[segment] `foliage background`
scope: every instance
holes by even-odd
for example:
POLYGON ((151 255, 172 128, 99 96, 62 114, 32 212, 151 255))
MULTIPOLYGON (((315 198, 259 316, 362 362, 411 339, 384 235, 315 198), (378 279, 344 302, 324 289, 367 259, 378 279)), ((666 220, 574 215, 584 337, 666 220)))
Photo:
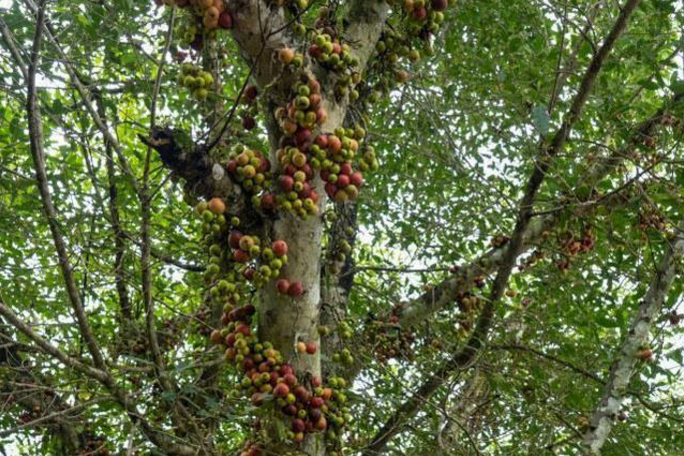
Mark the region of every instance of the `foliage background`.
MULTIPOLYGON (((589 216, 575 217, 576 190, 593 158, 625 145, 637 125, 681 87, 682 2, 650 0, 644 2, 602 73, 568 147, 553 165, 536 211, 556 210, 562 197, 571 210, 538 248, 547 256, 532 268, 515 275, 510 287, 518 293, 499 308, 490 345, 473 370, 459 373, 431 399, 392 444, 389 454, 577 454, 582 431, 581 418, 593 412, 602 391, 602 383, 666 243, 660 230, 638 230, 639 214, 656 211, 670 227, 683 218, 681 127, 659 134, 655 150, 645 146, 617 173, 600 184, 601 192, 641 185, 648 196, 635 192, 621 205, 600 208, 589 216), (578 235, 590 227, 597 237, 595 248, 562 272, 555 264, 563 258, 557 238, 568 232, 578 235), (462 422, 462 406, 470 400, 476 406, 462 422), (644 172, 655 154, 663 154, 660 163, 644 172)), ((606 34, 618 11, 614 2, 603 2, 587 36, 582 37, 583 15, 594 2, 575 0, 520 1, 462 0, 448 17, 437 56, 417 65, 414 78, 373 109, 369 133, 381 159, 381 169, 369 177, 359 204, 360 237, 354 254, 357 272, 350 307, 355 330, 361 333, 371 317, 388 311, 396 302, 420 296, 425 286, 443 281, 452 266, 467 263, 487 248, 494 234, 511 232, 522 185, 532 168, 538 140, 556 130, 593 52, 591 44, 606 34), (559 58, 568 80, 549 116, 546 109, 558 80, 559 58), (570 69, 565 59, 575 48, 577 63, 570 69)), ((118 353, 136 329, 121 327, 114 275, 115 253, 108 202, 107 149, 67 78, 55 50, 46 45, 39 74, 51 190, 93 330, 118 365, 121 384, 131 391, 152 420, 165 422, 157 413, 152 386, 137 370, 150 362, 144 357, 118 353)), ((0 52, 0 294, 39 333, 71 355, 85 350, 70 310, 34 180, 26 126, 24 79, 4 46, 0 52)), ((97 95, 135 174, 141 176, 145 149, 136 136, 149 128, 149 104, 170 13, 146 1, 50 1, 49 17, 70 60, 87 80, 90 92, 97 95)), ((152 157, 154 282, 160 332, 171 340, 167 354, 172 373, 182 387, 179 394, 208 396, 201 413, 220 417, 222 424, 214 438, 227 454, 239 446, 249 423, 244 405, 193 389, 199 363, 216 358, 197 329, 202 297, 201 275, 183 266, 203 264, 196 224, 180 190, 156 156, 152 157)), ((625 421, 616 426, 603 455, 676 455, 684 444, 681 328, 669 324, 665 312, 652 335, 656 361, 643 367, 631 382, 625 421)), ((394 409, 461 343, 453 307, 416 328, 411 359, 382 363, 349 342, 367 364, 355 385, 351 447, 361 449, 394 409)), ((122 451, 132 442, 145 455, 147 444, 95 383, 63 368, 46 355, 27 349, 32 371, 68 404, 89 403, 74 422, 101 436, 112 451, 122 451)), ((19 427, 22 408, 6 399, 19 387, 1 367, 0 434, 6 454, 54 454, 58 443, 47 429, 19 427)), ((129 179, 116 167, 114 177, 126 240, 124 265, 135 316, 141 313, 139 233, 141 211, 129 179)), ((160 122, 201 133, 203 109, 174 84, 177 66, 169 62, 160 97, 160 122)), ((20 1, 12 1, 1 15, 26 58, 30 50, 34 20, 20 1)), ((225 98, 234 98, 247 72, 231 39, 225 36, 225 98)), ((670 293, 666 309, 676 311, 681 303, 681 274, 670 293)), ((235 379, 226 371, 220 387, 227 391, 235 379)))

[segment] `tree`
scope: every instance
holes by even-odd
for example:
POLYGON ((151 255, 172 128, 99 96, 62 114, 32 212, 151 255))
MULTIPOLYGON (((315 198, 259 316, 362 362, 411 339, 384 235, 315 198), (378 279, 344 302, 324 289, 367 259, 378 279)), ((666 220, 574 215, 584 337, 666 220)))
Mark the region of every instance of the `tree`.
POLYGON ((329 455, 677 454, 684 443, 679 330, 684 242, 682 145, 681 6, 663 0, 608 2, 577 1, 191 0, 64 2, 17 0, 0 17, 3 122, 0 126, 0 348, 1 442, 4 454, 329 455))

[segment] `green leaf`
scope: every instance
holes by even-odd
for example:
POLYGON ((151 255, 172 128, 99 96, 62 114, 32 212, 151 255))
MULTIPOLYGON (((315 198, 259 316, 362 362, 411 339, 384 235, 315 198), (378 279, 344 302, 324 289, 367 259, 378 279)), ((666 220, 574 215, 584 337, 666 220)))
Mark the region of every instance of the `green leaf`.
POLYGON ((541 135, 546 136, 549 131, 550 118, 546 106, 542 105, 537 105, 533 108, 532 115, 533 119, 535 128, 541 135))

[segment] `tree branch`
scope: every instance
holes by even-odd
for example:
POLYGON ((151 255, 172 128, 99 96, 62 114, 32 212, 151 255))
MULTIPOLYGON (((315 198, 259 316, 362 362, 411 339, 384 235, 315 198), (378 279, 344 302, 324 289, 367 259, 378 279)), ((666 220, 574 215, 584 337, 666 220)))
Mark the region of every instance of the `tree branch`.
MULTIPOLYGON (((334 330, 347 316, 347 301, 354 282, 355 272, 353 256, 348 253, 344 262, 340 262, 335 259, 336 254, 342 250, 342 245, 344 241, 353 249, 358 229, 357 223, 358 205, 353 203, 335 205, 336 218, 329 230, 328 254, 329 258, 325 261, 321 277, 321 325, 326 326, 331 330, 327 336, 322 337, 322 352, 330 358, 342 345, 340 331, 334 330), (353 229, 352 235, 347 234, 347 229, 353 229)), ((340 375, 338 371, 341 367, 338 363, 326 363, 323 367, 323 378, 340 375)))
POLYGON ((176 456, 196 456, 196 450, 190 446, 173 442, 169 436, 151 426, 138 411, 136 406, 126 392, 117 386, 116 381, 107 371, 94 368, 66 354, 37 334, 25 323, 0 299, 0 315, 32 341, 45 352, 68 367, 83 374, 88 377, 98 381, 110 391, 113 397, 123 408, 133 423, 139 425, 144 433, 150 441, 171 455, 176 456))
MULTIPOLYGON (((56 34, 48 20, 43 23, 45 35, 56 50, 70 78, 70 80, 78 92, 86 109, 103 136, 112 146, 117 154, 121 167, 131 180, 132 184, 138 196, 140 192, 140 185, 128 162, 118 141, 114 135, 110 132, 105 120, 100 117, 89 96, 80 76, 68 57, 64 52, 55 36, 56 34)), ((32 12, 36 12, 37 8, 33 0, 23 0, 32 12)))
MULTIPOLYGON (((510 243, 503 246, 486 252, 458 270, 456 274, 414 300, 404 304, 404 308, 401 315, 401 326, 409 327, 427 319, 433 314, 444 308, 453 302, 455 296, 471 290, 474 286, 474 278, 489 275, 501 265, 510 247, 510 243)), ((587 194, 592 192, 579 192, 584 189, 591 190, 603 179, 620 166, 635 151, 637 146, 643 143, 643 138, 654 136, 657 128, 661 123, 669 105, 681 102, 684 98, 684 94, 678 94, 664 103, 660 109, 636 128, 626 146, 613 152, 591 169, 573 192, 587 194)), ((543 233, 557 225, 561 218, 559 212, 554 212, 534 217, 527 228, 524 237, 521 253, 527 250, 541 240, 543 233)), ((579 211, 584 211, 589 207, 582 204, 579 211)))
MULTIPOLYGON (((150 168, 152 148, 148 146, 145 159, 142 185, 140 195, 142 216, 141 227, 141 259, 143 300, 146 311, 146 323, 148 339, 154 362, 156 373, 162 387, 167 392, 174 392, 175 388, 166 372, 165 363, 160 350, 156 329, 154 301, 152 295, 152 278, 150 261, 151 253, 150 225, 151 213, 151 202, 149 188, 150 168)), ((171 43, 175 14, 176 10, 172 9, 166 40, 162 53, 154 86, 154 91, 150 111, 150 130, 155 129, 157 99, 163 74, 163 63, 171 43)))
POLYGON ((591 418, 590 428, 585 435, 583 441, 583 452, 588 455, 599 455, 611 431, 614 420, 620 409, 631 379, 635 372, 638 359, 637 352, 641 349, 648 347, 651 329, 659 314, 673 282, 678 262, 684 254, 684 222, 678 229, 678 236, 670 243, 661 263, 656 270, 648 290, 639 304, 639 308, 626 337, 619 350, 619 354, 612 365, 606 386, 601 399, 591 418))
POLYGON ((547 148, 541 150, 541 156, 526 186, 525 193, 521 201, 515 228, 502 259, 489 296, 479 317, 476 328, 463 349, 458 352, 440 368, 436 374, 430 378, 405 402, 395 411, 377 433, 363 455, 372 456, 384 450, 390 439, 401 431, 404 424, 419 410, 422 403, 441 387, 453 371, 466 368, 474 362, 477 355, 485 343, 492 323, 496 306, 503 295, 518 257, 522 253, 537 194, 552 163, 552 158, 562 150, 573 126, 577 121, 592 90, 598 74, 620 35, 624 32, 631 15, 641 0, 628 0, 609 34, 598 53, 594 56, 583 78, 578 92, 560 128, 547 148))
POLYGON ((33 332, 29 326, 18 318, 18 317, 4 302, 0 297, 0 314, 13 326, 23 333, 45 352, 66 366, 101 382, 105 382, 108 377, 106 372, 100 369, 94 368, 75 358, 70 357, 51 344, 40 336, 33 332))
POLYGON ((30 147, 39 190, 43 207, 58 255, 69 298, 78 322, 80 331, 85 340, 95 365, 100 369, 104 369, 105 364, 99 347, 92 333, 78 290, 64 239, 57 223, 57 214, 52 200, 47 177, 43 144, 43 131, 41 115, 36 92, 35 80, 40 58, 40 53, 45 15, 45 0, 41 0, 38 10, 34 40, 27 78, 27 110, 30 147))
POLYGON ((205 147, 192 144, 192 140, 182 131, 169 128, 157 128, 153 128, 149 137, 139 136, 142 142, 158 152, 163 163, 173 173, 174 177, 182 179, 185 183, 185 191, 191 197, 208 199, 218 196, 235 204, 232 210, 239 212, 246 206, 245 196, 239 186, 232 181, 221 162, 211 157, 205 147))
MULTIPOLYGON (((118 204, 118 192, 115 179, 116 173, 112 148, 112 144, 104 138, 108 190, 110 221, 114 235, 115 257, 115 263, 114 267, 115 281, 122 318, 127 319, 132 319, 132 306, 128 295, 124 264, 125 248, 124 236, 120 221, 120 216, 118 204)), ((99 114, 104 118, 106 118, 104 105, 101 93, 96 93, 96 101, 99 114)))
MULTIPOLYGON (((10 325, 4 325, 4 320, 0 317, 0 342, 4 342, 0 351, 0 367, 5 367, 6 373, 0 381, 0 390, 7 398, 5 405, 14 402, 22 407, 31 418, 38 412, 41 416, 11 429, 0 432, 0 437, 12 435, 21 430, 41 424, 42 429, 47 428, 60 442, 63 449, 72 453, 79 451, 80 446, 79 435, 74 428, 73 423, 76 419, 74 413, 85 408, 91 404, 79 404, 68 409, 63 397, 55 393, 54 389, 47 379, 39 373, 34 363, 28 361, 22 357, 20 351, 36 351, 35 347, 22 344, 15 341, 6 330, 10 325), (21 386, 21 390, 17 390, 17 386, 21 386)), ((84 422, 83 417, 78 417, 79 421, 87 431, 89 424, 84 422)))

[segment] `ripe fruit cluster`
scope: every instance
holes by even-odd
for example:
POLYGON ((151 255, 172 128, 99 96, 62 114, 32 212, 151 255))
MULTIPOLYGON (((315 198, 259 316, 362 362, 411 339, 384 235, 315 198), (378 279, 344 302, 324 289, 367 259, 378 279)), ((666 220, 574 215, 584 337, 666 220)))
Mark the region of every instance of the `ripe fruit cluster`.
POLYGON ((289 295, 290 297, 297 298, 301 297, 305 293, 304 286, 300 281, 291 282, 286 279, 279 279, 276 283, 276 288, 279 293, 289 295))
POLYGON ((350 45, 340 43, 339 38, 335 38, 329 33, 334 33, 334 29, 326 28, 326 30, 313 31, 311 38, 312 43, 308 49, 308 53, 311 58, 325 68, 336 73, 337 77, 335 85, 335 93, 338 98, 342 98, 348 94, 351 102, 356 101, 359 97, 359 93, 354 87, 361 82, 361 74, 357 69, 359 65, 358 59, 352 54, 350 45))
POLYGON ((297 146, 303 147, 309 144, 312 140, 313 130, 316 126, 324 123, 328 115, 322 106, 321 86, 319 82, 311 76, 306 75, 302 75, 299 81, 294 85, 293 89, 294 97, 286 107, 277 109, 275 113, 275 117, 280 123, 282 129, 285 134, 294 140, 297 146))
MULTIPOLYGON (((403 8, 406 13, 411 15, 411 17, 414 21, 422 26, 427 26, 427 30, 433 33, 437 31, 444 18, 443 13, 449 5, 448 0, 403 0, 403 8)), ((419 32, 422 29, 419 27, 412 27, 413 31, 419 32)))
MULTIPOLYGON (((326 121, 326 113, 323 108, 320 84, 312 76, 302 75, 293 88, 294 96, 289 104, 276 110, 275 115, 284 133, 280 147, 276 152, 280 173, 277 179, 277 194, 273 192, 271 185, 274 177, 269 160, 261 154, 242 145, 237 145, 230 154, 226 168, 248 194, 252 196, 251 204, 269 214, 277 210, 289 212, 302 218, 318 214, 320 197, 313 184, 314 174, 317 170, 325 183, 326 193, 338 203, 358 198, 360 189, 364 182, 362 171, 377 169, 379 165, 373 148, 367 145, 361 146, 359 142, 366 137, 364 128, 336 128, 333 134, 318 134, 317 129, 326 121), (359 172, 352 169, 352 161, 359 154, 359 172)), ((256 88, 249 86, 245 92, 244 99, 251 104, 256 97, 256 88)), ((244 125, 249 129, 253 127, 253 122, 250 126, 244 125)))
POLYGON ((321 32, 315 31, 313 35, 313 42, 309 48, 308 53, 313 59, 326 68, 333 70, 340 73, 350 68, 357 67, 359 63, 357 58, 352 55, 350 46, 346 44, 341 44, 337 38, 333 39, 329 34, 321 32))
POLYGON ((241 223, 237 217, 232 217, 229 225, 225 217, 226 207, 221 198, 214 198, 208 202, 198 203, 197 211, 203 221, 203 230, 205 234, 205 240, 209 246, 209 264, 205 271, 205 280, 210 287, 211 298, 222 304, 234 305, 240 302, 250 289, 260 289, 270 280, 278 278, 283 266, 287 264, 287 243, 282 240, 276 240, 270 246, 256 235, 246 235, 235 228, 241 223))
MULTIPOLYGON (((236 308, 228 304, 222 317, 223 329, 213 331, 210 337, 213 343, 225 346, 225 357, 244 375, 235 394, 250 397, 254 407, 264 407, 271 406, 289 420, 291 428, 288 432, 288 438, 295 442, 302 442, 308 432, 326 431, 326 438, 333 444, 339 436, 344 424, 352 419, 346 406, 346 396, 343 390, 346 386, 344 380, 335 378, 330 379, 330 387, 324 387, 321 379, 316 377, 311 379, 309 388, 298 378, 293 366, 285 362, 281 353, 268 342, 261 342, 252 330, 256 311, 254 305, 249 304, 236 308)), ((314 355, 318 346, 313 342, 298 342, 297 351, 302 355, 314 355)))
POLYGON ((232 261, 237 264, 248 265, 242 271, 242 275, 259 289, 266 282, 279 276, 281 268, 287 263, 287 244, 281 240, 276 240, 271 247, 263 247, 259 238, 254 235, 244 235, 237 230, 232 230, 229 236, 229 244, 232 250, 232 261), (260 266, 251 262, 258 260, 260 266))
POLYGON ((398 309, 393 309, 387 321, 374 320, 373 323, 376 328, 375 335, 374 346, 377 359, 383 363, 391 359, 400 357, 411 361, 414 351, 411 346, 415 341, 415 336, 411 330, 402 328, 397 313, 398 309))
POLYGON ((173 7, 174 6, 184 9, 189 13, 180 27, 178 36, 180 36, 184 45, 189 46, 196 50, 200 50, 203 46, 206 39, 215 39, 215 31, 218 29, 231 29, 234 25, 233 17, 230 12, 225 10, 225 5, 223 0, 155 0, 157 4, 162 4, 173 7))
POLYGON ((187 88, 196 100, 204 100, 208 97, 214 81, 213 77, 210 72, 205 71, 201 68, 190 63, 185 63, 181 66, 181 70, 178 79, 178 84, 182 87, 187 88))
MULTIPOLYGON (((243 376, 236 394, 249 396, 255 407, 270 407, 279 412, 279 416, 290 421, 289 439, 300 443, 308 432, 326 431, 326 440, 333 450, 339 446, 339 436, 345 423, 352 419, 346 406, 346 397, 343 391, 346 385, 342 379, 330 378, 330 387, 324 387, 321 378, 314 378, 304 383, 297 375, 294 369, 269 342, 259 340, 254 329, 256 309, 252 304, 242 304, 250 288, 258 289, 271 279, 278 276, 283 265, 287 263, 288 245, 284 240, 276 240, 268 245, 256 235, 244 234, 237 230, 239 223, 238 217, 232 217, 230 223, 226 220, 227 208, 222 199, 214 198, 206 202, 199 203, 197 209, 209 248, 210 259, 204 276, 209 288, 211 299, 223 306, 221 321, 224 329, 211 331, 210 338, 214 344, 225 346, 225 358, 234 365, 243 376)), ((297 343, 296 350, 302 356, 310 356, 318 351, 316 342, 302 340, 297 343)), ((304 292, 302 283, 285 281, 287 285, 286 293, 293 297, 300 297, 304 292)), ((261 447, 255 444, 251 444, 243 450, 243 454, 259 454, 261 447)), ((279 289, 284 279, 277 283, 279 289)))
POLYGON ((465 292, 467 293, 460 292, 457 296, 457 304, 460 311, 458 318, 459 332, 463 335, 468 334, 473 328, 477 315, 482 309, 484 302, 481 298, 471 293, 465 292))
POLYGON ((398 84, 403 84, 411 78, 411 74, 400 66, 401 60, 413 63, 420 61, 423 55, 433 56, 432 36, 439 31, 444 20, 444 12, 448 6, 448 0, 395 0, 390 2, 394 8, 404 11, 399 23, 390 23, 383 33, 376 46, 377 57, 370 61, 363 86, 360 90, 362 94, 363 99, 372 104, 378 101, 382 95, 387 93, 398 84))
POLYGON ((596 240, 594 234, 588 229, 582 236, 581 238, 576 238, 571 234, 562 237, 559 241, 564 258, 556 264, 560 271, 566 271, 570 267, 572 259, 578 255, 587 253, 593 249, 596 240))
POLYGON ((365 181, 361 172, 352 170, 352 161, 359 149, 359 141, 365 137, 366 132, 362 128, 346 129, 340 127, 335 130, 334 134, 319 136, 311 150, 312 154, 318 158, 321 164, 320 176, 326 183, 325 187, 326 193, 338 203, 358 199, 359 191, 365 181))
POLYGON ((281 141, 282 146, 276 153, 282 172, 278 180, 278 185, 281 192, 276 199, 276 203, 279 209, 304 217, 317 214, 319 196, 311 183, 314 175, 313 171, 317 164, 308 153, 313 137, 315 129, 325 122, 327 115, 322 106, 322 99, 320 91, 320 84, 313 78, 303 74, 301 78, 294 86, 294 97, 287 107, 278 109, 275 114, 285 135, 281 141))
MULTIPOLYGON (((226 168, 248 194, 255 196, 259 195, 271 186, 270 161, 261 154, 242 145, 238 144, 229 155, 229 160, 226 168)), ((253 202, 259 207, 261 198, 256 198, 253 202)))
POLYGON ((320 198, 318 192, 313 188, 312 181, 314 175, 312 167, 306 154, 297 147, 293 146, 288 146, 277 151, 277 156, 283 171, 278 180, 278 185, 281 192, 276 198, 276 203, 279 209, 298 215, 303 218, 309 215, 316 215, 319 209, 317 204, 320 198))
POLYGON ((175 6, 189 10, 202 24, 207 30, 211 30, 219 28, 228 29, 233 28, 233 18, 231 14, 225 10, 224 0, 162 0, 166 5, 175 6))

